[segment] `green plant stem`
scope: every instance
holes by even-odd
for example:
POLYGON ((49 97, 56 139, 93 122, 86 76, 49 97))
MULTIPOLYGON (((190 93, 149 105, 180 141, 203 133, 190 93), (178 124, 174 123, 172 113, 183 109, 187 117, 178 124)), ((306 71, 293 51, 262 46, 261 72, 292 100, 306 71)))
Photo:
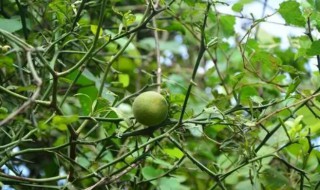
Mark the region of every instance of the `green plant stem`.
POLYGON ((46 182, 57 181, 62 179, 66 179, 68 177, 66 176, 58 176, 47 178, 37 179, 39 178, 29 178, 17 176, 8 175, 1 172, 0 173, 0 177, 7 178, 7 179, 11 179, 19 181, 29 182, 36 183, 42 183, 46 182))
MULTIPOLYGON (((113 165, 121 161, 122 161, 128 156, 132 154, 138 150, 145 147, 154 142, 161 140, 161 139, 169 137, 171 132, 172 132, 176 129, 177 125, 175 125, 169 130, 162 134, 158 136, 148 140, 147 142, 142 144, 138 146, 134 149, 129 151, 126 153, 118 157, 112 161, 98 168, 94 173, 100 172, 100 171, 113 165)), ((93 173, 90 174, 83 177, 80 178, 83 179, 89 178, 93 176, 93 173)))
MULTIPOLYGON (((259 145, 255 148, 255 152, 258 152, 264 145, 273 135, 280 127, 281 126, 281 122, 275 126, 264 138, 259 145)), ((282 120, 283 122, 286 121, 292 117, 293 116, 291 115, 295 113, 312 99, 313 98, 305 98, 303 102, 299 101, 300 105, 294 110, 290 113, 293 113, 290 115, 288 116, 282 120)), ((313 97, 320 92, 320 88, 319 88, 309 97, 313 97)))
MULTIPOLYGON (((11 91, 0 85, 0 91, 2 91, 10 95, 25 101, 29 100, 29 98, 21 95, 17 93, 11 91)), ((50 106, 50 102, 48 101, 38 100, 34 100, 35 103, 41 105, 46 106, 50 106)))
POLYGON ((181 146, 172 136, 169 136, 170 141, 179 149, 189 158, 192 162, 193 163, 200 169, 205 172, 212 177, 212 178, 217 179, 218 175, 206 167, 200 162, 196 159, 181 146))
POLYGON ((207 20, 208 14, 211 5, 209 2, 206 9, 204 20, 201 29, 201 33, 200 48, 199 50, 197 59, 195 64, 190 82, 185 98, 182 108, 181 113, 179 120, 179 123, 182 123, 183 119, 186 109, 188 101, 191 91, 192 88, 195 84, 195 77, 197 73, 198 68, 201 62, 203 56, 206 49, 205 40, 205 28, 207 20))
POLYGON ((8 32, 6 30, 0 29, 0 33, 1 33, 9 40, 10 40, 22 48, 27 51, 34 50, 34 47, 25 42, 19 38, 8 32))
POLYGON ((1 144, 0 149, 5 149, 12 146, 17 146, 17 144, 21 143, 19 142, 29 141, 28 138, 35 133, 38 129, 36 128, 28 132, 25 136, 20 139, 17 140, 4 145, 2 145, 1 144))
POLYGON ((102 27, 102 25, 104 18, 104 10, 106 3, 107 0, 103 0, 102 3, 100 11, 98 25, 94 40, 93 41, 92 45, 84 56, 72 67, 65 71, 61 72, 57 74, 59 77, 68 75, 69 74, 77 69, 86 62, 90 60, 88 59, 91 59, 92 54, 94 50, 100 35, 100 31, 102 27))
POLYGON ((169 169, 169 170, 162 174, 156 177, 149 179, 138 182, 137 185, 143 183, 145 183, 160 179, 161 178, 167 176, 171 173, 178 169, 179 169, 186 157, 184 154, 173 166, 173 167, 169 169))

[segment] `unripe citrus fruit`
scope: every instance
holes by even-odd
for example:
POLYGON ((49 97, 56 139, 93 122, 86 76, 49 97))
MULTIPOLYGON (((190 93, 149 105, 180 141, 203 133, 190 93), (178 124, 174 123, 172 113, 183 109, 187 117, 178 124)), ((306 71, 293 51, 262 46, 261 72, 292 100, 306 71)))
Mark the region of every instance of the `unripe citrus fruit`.
POLYGON ((133 106, 133 112, 134 116, 138 122, 144 125, 148 126, 152 126, 157 125, 161 123, 167 118, 168 112, 168 105, 166 99, 160 94, 156 92, 152 91, 142 93, 138 96, 137 96, 133 103, 132 108, 133 106))

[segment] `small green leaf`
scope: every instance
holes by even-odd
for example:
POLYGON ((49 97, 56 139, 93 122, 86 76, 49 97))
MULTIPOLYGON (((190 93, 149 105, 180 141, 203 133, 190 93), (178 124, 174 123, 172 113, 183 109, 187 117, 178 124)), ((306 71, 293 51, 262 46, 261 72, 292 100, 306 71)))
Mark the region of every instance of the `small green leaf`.
POLYGON ((168 26, 167 26, 163 28, 164 30, 176 32, 181 32, 181 34, 185 35, 186 33, 185 29, 182 24, 176 21, 171 22, 168 26))
POLYGON ((171 148, 165 148, 163 151, 167 154, 172 158, 177 158, 179 159, 183 157, 184 153, 179 149, 175 147, 176 148, 169 149, 171 148))
POLYGON ((320 40, 318 40, 313 42, 312 42, 311 46, 308 50, 307 48, 307 55, 311 56, 320 55, 320 40))
POLYGON ((92 107, 93 101, 97 96, 98 91, 95 86, 90 86, 88 87, 84 87, 79 89, 77 94, 76 95, 78 98, 80 102, 83 113, 83 114, 87 115, 92 112, 92 107))
POLYGON ((123 57, 119 57, 115 63, 113 64, 115 69, 123 73, 128 73, 128 74, 133 72, 136 67, 136 66, 133 60, 129 58, 125 57, 121 56, 123 57))
POLYGON ((128 74, 119 74, 118 77, 119 82, 122 83, 123 87, 125 88, 129 86, 130 82, 130 78, 128 74))
POLYGON ((142 174, 144 178, 145 179, 147 180, 155 178, 159 176, 163 173, 163 171, 159 169, 155 169, 154 167, 150 166, 146 166, 142 168, 142 174))
POLYGON ((301 79, 298 77, 296 77, 291 84, 290 84, 286 93, 286 97, 284 98, 288 98, 289 97, 291 93, 293 93, 301 82, 301 79))
POLYGON ((290 182, 287 177, 284 176, 282 172, 280 172, 275 169, 269 168, 267 168, 261 172, 260 177, 261 178, 261 182, 267 190, 268 189, 283 189, 283 187, 290 187, 290 182))
POLYGON ((15 70, 14 65, 14 60, 10 57, 2 55, 0 55, 0 69, 3 69, 10 74, 11 72, 12 74, 15 70))
MULTIPOLYGON (((90 28, 92 33, 95 35, 97 34, 98 26, 96 25, 91 25, 90 28)), ((100 37, 101 37, 103 33, 102 27, 101 29, 100 27, 99 36, 100 37)))
POLYGON ((191 123, 186 123, 185 126, 185 128, 189 130, 191 134, 195 137, 202 137, 203 135, 203 129, 202 125, 198 125, 191 123))
POLYGON ((161 177, 157 185, 159 189, 160 190, 166 190, 171 189, 169 190, 180 189, 184 189, 187 187, 182 186, 178 180, 174 177, 163 177, 162 179, 161 177))
POLYGON ((0 107, 0 114, 4 114, 8 113, 8 109, 4 107, 0 107))
POLYGON ((279 12, 280 14, 288 24, 291 24, 297 26, 305 26, 306 20, 305 22, 305 18, 302 15, 301 11, 299 7, 300 5, 298 2, 294 1, 286 1, 282 3, 281 2, 279 12))
POLYGON ((72 123, 78 121, 78 116, 74 115, 68 116, 64 116, 56 115, 58 116, 54 116, 52 120, 52 123, 51 123, 53 127, 58 129, 62 131, 66 131, 67 129, 67 125, 72 123))
POLYGON ((243 9, 243 4, 241 3, 236 3, 232 6, 232 10, 236 12, 241 12, 243 9))
POLYGON ((129 119, 129 115, 126 114, 118 108, 114 107, 110 107, 111 110, 115 112, 118 117, 119 118, 123 119, 125 121, 126 125, 125 127, 131 126, 132 124, 131 120, 129 119))
POLYGON ((253 102, 259 105, 261 105, 264 100, 264 99, 259 96, 251 96, 250 98, 252 101, 253 102))
POLYGON ((132 24, 136 21, 136 16, 131 13, 131 11, 126 12, 123 16, 123 21, 125 26, 128 26, 132 24))
POLYGON ((228 37, 234 35, 234 26, 236 21, 234 16, 226 15, 225 16, 221 16, 220 18, 220 22, 222 26, 222 30, 224 35, 224 37, 228 37))
POLYGON ((52 123, 55 124, 70 124, 78 120, 78 116, 76 115, 67 116, 63 116, 57 115, 58 116, 54 116, 52 120, 52 123))
POLYGON ((303 74, 305 73, 298 70, 294 67, 290 65, 281 65, 281 69, 285 72, 291 73, 294 74, 303 74))
POLYGON ((256 88, 254 88, 250 86, 248 86, 241 88, 241 90, 239 96, 240 94, 240 102, 244 104, 248 104, 251 100, 251 97, 254 96, 258 96, 259 94, 256 88))

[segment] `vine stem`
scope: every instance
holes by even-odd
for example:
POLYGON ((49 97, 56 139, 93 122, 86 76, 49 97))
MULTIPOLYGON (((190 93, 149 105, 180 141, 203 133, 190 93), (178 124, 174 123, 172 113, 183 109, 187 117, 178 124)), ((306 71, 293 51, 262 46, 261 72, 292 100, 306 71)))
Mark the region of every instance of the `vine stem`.
POLYGON ((33 103, 35 102, 37 98, 40 94, 41 87, 42 83, 42 80, 38 75, 33 63, 31 54, 31 50, 30 49, 27 53, 27 62, 32 76, 34 80, 37 87, 35 91, 29 100, 25 102, 25 103, 16 110, 7 116, 4 120, 0 121, 0 126, 2 126, 12 120, 15 116, 19 114, 23 111, 33 103))
MULTIPOLYGON (((160 84, 157 86, 157 90, 160 94, 161 88, 161 76, 162 72, 160 58, 160 50, 159 37, 158 33, 157 28, 156 18, 154 16, 152 19, 152 22, 154 30, 155 48, 156 57, 157 65, 157 70, 156 74, 157 78, 157 84, 160 84)), ((153 4, 153 8, 154 10, 157 9, 159 2, 158 0, 153 4)), ((150 3, 152 3, 151 1, 150 3)))
POLYGON ((200 47, 198 55, 193 71, 191 79, 189 84, 184 102, 182 108, 181 114, 179 119, 179 123, 181 124, 183 120, 184 115, 186 110, 187 105, 191 92, 193 86, 196 85, 195 80, 195 79, 197 72, 199 66, 205 51, 206 51, 205 36, 205 30, 208 14, 209 11, 211 6, 211 3, 208 3, 207 6, 205 13, 205 15, 202 27, 201 28, 201 32, 200 47))

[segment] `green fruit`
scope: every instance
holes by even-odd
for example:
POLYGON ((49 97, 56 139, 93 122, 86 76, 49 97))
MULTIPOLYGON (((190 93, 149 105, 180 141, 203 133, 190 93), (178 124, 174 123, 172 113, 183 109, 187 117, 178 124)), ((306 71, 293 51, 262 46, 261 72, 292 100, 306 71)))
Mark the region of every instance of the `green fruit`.
POLYGON ((148 126, 152 126, 157 125, 161 123, 167 118, 168 112, 168 105, 166 99, 160 94, 156 92, 152 91, 142 93, 134 100, 133 105, 133 112, 134 116, 138 122, 144 125, 148 126))

